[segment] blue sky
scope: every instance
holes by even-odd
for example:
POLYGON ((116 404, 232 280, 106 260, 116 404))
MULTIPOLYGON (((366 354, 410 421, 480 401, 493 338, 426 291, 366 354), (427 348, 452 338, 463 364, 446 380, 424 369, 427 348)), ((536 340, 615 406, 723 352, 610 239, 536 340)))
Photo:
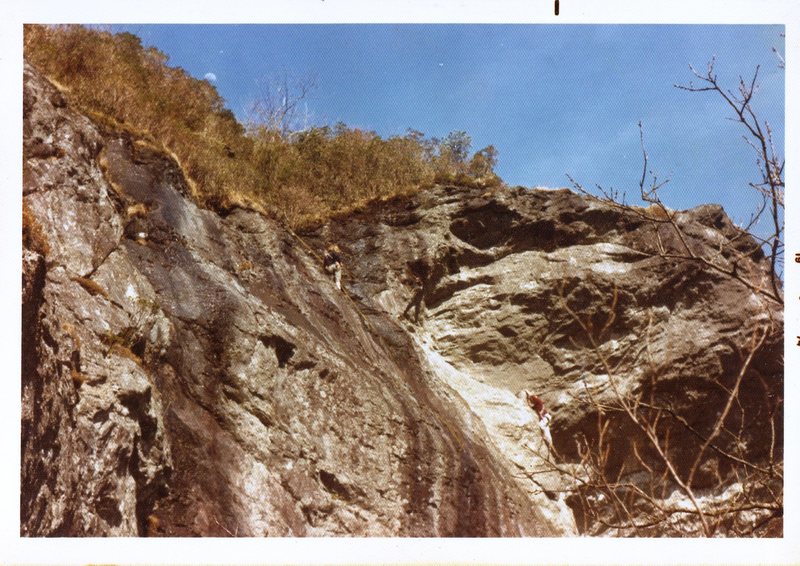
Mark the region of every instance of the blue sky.
POLYGON ((284 72, 313 78, 317 86, 307 99, 308 113, 316 123, 342 122, 390 136, 413 128, 439 138, 454 130, 465 130, 473 137, 473 151, 492 143, 499 151, 498 173, 511 185, 568 187, 567 172, 586 186, 597 184, 626 191, 633 202, 642 166, 637 121, 643 121, 651 167, 662 177, 672 178, 662 194, 669 207, 684 208, 707 202, 720 202, 735 220, 746 220, 756 203, 746 185, 757 177, 754 151, 742 141, 742 127, 728 119, 732 115, 721 99, 709 93, 687 93, 672 86, 692 79, 688 64, 702 71, 713 55, 720 80, 734 89, 739 75, 749 78, 760 63, 760 89, 753 103, 758 113, 774 128, 778 150, 783 155, 784 76, 771 47, 783 52, 782 26, 700 25, 149 25, 112 26, 113 31, 130 31, 169 55, 170 64, 182 67, 199 79, 212 72, 215 86, 237 116, 244 120, 248 106, 258 94, 258 81, 284 72))

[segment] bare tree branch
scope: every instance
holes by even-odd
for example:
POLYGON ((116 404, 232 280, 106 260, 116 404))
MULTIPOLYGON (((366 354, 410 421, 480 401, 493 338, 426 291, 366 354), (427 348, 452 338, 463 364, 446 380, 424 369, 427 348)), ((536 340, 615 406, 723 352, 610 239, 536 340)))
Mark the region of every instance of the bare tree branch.
POLYGON ((258 83, 259 94, 249 107, 247 122, 250 130, 262 128, 275 132, 285 138, 291 133, 309 126, 307 115, 301 115, 301 106, 316 86, 314 80, 309 77, 295 77, 284 71, 280 74, 261 79, 258 83))
MULTIPOLYGON (((754 355, 763 344, 768 334, 768 330, 764 328, 760 328, 755 331, 761 334, 754 345, 750 348, 746 359, 742 365, 736 379, 734 386, 730 392, 724 408, 718 417, 711 433, 706 439, 702 446, 696 455, 688 476, 686 483, 691 486, 697 470, 702 461, 705 452, 720 432, 731 408, 734 402, 737 398, 740 386, 748 370, 754 355)), ((741 430, 738 436, 741 439, 741 430)))

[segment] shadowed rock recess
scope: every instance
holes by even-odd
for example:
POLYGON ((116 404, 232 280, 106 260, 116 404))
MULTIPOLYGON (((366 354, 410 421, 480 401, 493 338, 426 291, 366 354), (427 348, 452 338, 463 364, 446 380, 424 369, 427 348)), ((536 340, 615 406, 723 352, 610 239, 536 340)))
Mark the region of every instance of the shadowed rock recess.
MULTIPOLYGON (((567 191, 503 189, 491 194, 465 188, 435 187, 411 197, 382 202, 297 235, 258 213, 237 209, 224 216, 195 206, 180 166, 149 144, 99 127, 70 108, 57 90, 26 65, 24 93, 24 206, 32 234, 23 250, 21 535, 26 536, 570 536, 585 530, 565 492, 569 482, 544 462, 547 451, 533 416, 516 393, 525 388, 541 393, 554 416, 552 433, 563 462, 576 461, 575 437, 591 434, 596 415, 581 393, 592 386, 600 397, 610 393, 574 318, 562 307, 562 294, 581 316, 600 316, 616 292, 616 317, 604 347, 612 354, 644 339, 658 368, 659 393, 673 395, 675 412, 691 416, 695 428, 711 423, 725 397, 709 384, 737 370, 736 349, 765 315, 782 325, 782 310, 764 302, 742 285, 693 263, 655 258, 651 226, 633 214, 593 202, 567 191), (407 267, 425 256, 438 259, 417 324, 412 324, 417 286, 407 267), (342 247, 345 269, 341 293, 322 269, 319 254, 329 240, 342 247)), ((721 209, 706 206, 680 214, 695 246, 714 246, 731 226, 721 209)), ((778 332, 757 352, 752 364, 766 386, 783 398, 782 332, 778 332)), ((653 382, 653 376, 634 362, 616 369, 629 388, 653 382)), ((612 431, 624 460, 626 429, 612 431)))

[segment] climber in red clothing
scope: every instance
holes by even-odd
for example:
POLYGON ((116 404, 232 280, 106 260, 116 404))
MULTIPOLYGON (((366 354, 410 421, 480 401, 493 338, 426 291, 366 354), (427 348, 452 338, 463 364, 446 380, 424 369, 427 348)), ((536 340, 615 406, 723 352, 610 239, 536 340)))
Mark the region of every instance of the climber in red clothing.
POLYGON ((539 397, 525 390, 525 398, 528 405, 536 412, 538 419, 538 424, 546 441, 551 448, 553 445, 552 437, 551 435, 549 426, 552 419, 551 415, 544 406, 543 400, 539 397))

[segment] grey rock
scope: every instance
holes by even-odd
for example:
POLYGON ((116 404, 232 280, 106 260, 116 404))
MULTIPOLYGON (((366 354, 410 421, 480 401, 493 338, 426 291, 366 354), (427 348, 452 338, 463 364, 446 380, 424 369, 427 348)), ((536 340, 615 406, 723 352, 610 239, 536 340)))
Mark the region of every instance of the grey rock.
MULTIPOLYGON (((552 433, 560 462, 566 466, 579 463, 578 441, 598 446, 598 406, 614 407, 619 394, 630 399, 640 396, 671 411, 669 418, 687 423, 671 429, 667 454, 685 478, 699 447, 696 433, 709 435, 756 334, 768 327, 765 342, 755 353, 737 398, 737 411, 725 423, 739 438, 727 432, 714 446, 768 468, 770 447, 782 462, 783 306, 753 291, 733 278, 693 260, 658 256, 659 238, 667 254, 679 255, 684 250, 669 225, 649 223, 633 210, 625 210, 563 190, 501 190, 491 193, 459 187, 439 187, 407 199, 375 203, 359 213, 305 234, 317 247, 330 240, 342 246, 348 271, 345 286, 359 300, 402 320, 404 310, 415 300, 420 281, 408 276, 408 267, 422 259, 443 266, 444 273, 425 294, 422 322, 406 326, 441 384, 458 393, 486 428, 497 458, 524 489, 531 489, 532 469, 546 493, 566 490, 564 473, 546 474, 548 455, 539 442, 533 415, 516 395, 524 389, 540 394, 553 415, 552 433), (596 353, 581 323, 590 324, 599 346, 596 353), (614 369, 610 377, 600 358, 605 357, 614 369), (773 441, 770 424, 778 423, 773 441)), ((734 257, 719 256, 720 243, 739 235, 721 207, 708 205, 676 213, 690 249, 731 270, 734 257)), ((612 469, 642 469, 631 446, 646 441, 622 414, 605 433, 605 441, 614 448, 608 464, 612 469)), ((736 480, 720 453, 708 453, 694 483, 700 492, 729 501, 736 480)), ((768 289, 768 263, 759 250, 739 265, 757 285, 768 289)), ((687 518, 675 531, 660 531, 664 524, 645 532, 650 536, 667 532, 696 535, 698 526, 687 518)), ((736 245, 743 250, 754 248, 753 239, 738 237, 736 245)), ((656 455, 649 454, 650 466, 664 465, 656 455)))
POLYGON ((53 107, 56 90, 26 66, 26 129, 62 150, 27 152, 25 201, 51 244, 46 266, 26 251, 24 352, 31 360, 23 369, 23 535, 320 536, 340 535, 463 536, 561 535, 575 530, 547 518, 525 491, 496 464, 482 424, 463 420, 469 412, 460 397, 430 381, 432 371, 407 333, 389 314, 368 309, 334 288, 315 255, 281 225, 242 209, 223 218, 192 203, 180 167, 164 154, 124 136, 99 130, 67 106, 53 107), (103 148, 79 151, 60 140, 91 139, 103 148))
MULTIPOLYGON (((223 217, 192 202, 181 168, 167 154, 120 133, 103 131, 69 107, 54 87, 26 65, 24 200, 51 245, 47 257, 29 248, 23 251, 22 536, 565 536, 579 533, 565 479, 548 465, 549 455, 532 415, 517 394, 522 388, 540 392, 554 414, 553 437, 567 464, 575 459, 575 437, 591 434, 596 417, 584 391, 608 396, 608 379, 577 340, 576 323, 562 307, 561 293, 580 315, 605 320, 609 298, 617 289, 616 322, 601 347, 610 357, 647 337, 653 363, 663 369, 659 395, 677 391, 676 410, 690 414, 694 407, 720 401, 706 385, 731 373, 733 344, 741 344, 765 311, 782 327, 782 313, 730 281, 687 263, 652 257, 654 234, 640 218, 565 191, 500 190, 493 194, 444 186, 384 202, 299 235, 255 212, 237 209, 223 217), (427 257, 436 260, 420 306, 419 326, 403 315, 421 284, 407 273, 409 264, 427 257), (345 260, 343 293, 322 269, 320 256, 327 240, 340 244, 345 260)), ((680 214, 694 245, 702 248, 730 235, 730 224, 721 208, 705 207, 680 214)), ((782 396, 780 338, 772 336, 755 361, 773 390, 782 396)), ((624 387, 636 390, 648 381, 645 370, 630 363, 619 370, 624 387)), ((747 269, 764 270, 757 259, 747 269)))

